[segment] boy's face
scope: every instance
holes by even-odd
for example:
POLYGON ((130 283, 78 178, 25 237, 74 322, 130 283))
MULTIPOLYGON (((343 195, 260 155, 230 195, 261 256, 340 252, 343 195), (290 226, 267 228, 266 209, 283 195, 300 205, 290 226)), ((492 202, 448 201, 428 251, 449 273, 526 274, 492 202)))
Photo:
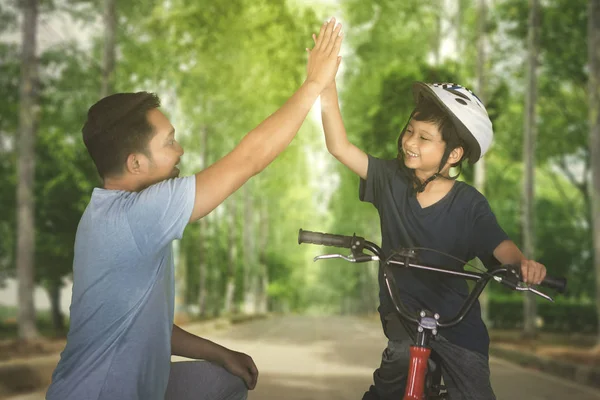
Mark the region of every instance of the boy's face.
POLYGON ((148 150, 151 156, 148 160, 147 156, 144 161, 144 180, 147 186, 154 184, 167 179, 177 177, 180 171, 176 166, 180 161, 180 157, 184 154, 183 148, 175 139, 175 131, 169 120, 162 112, 157 109, 153 109, 148 112, 147 117, 149 122, 154 128, 155 134, 148 144, 148 150))
POLYGON ((418 177, 421 175, 426 178, 438 172, 440 163, 445 150, 445 143, 439 130, 436 124, 430 122, 418 121, 413 118, 410 121, 402 138, 402 149, 404 157, 404 162, 407 167, 416 171, 418 177))

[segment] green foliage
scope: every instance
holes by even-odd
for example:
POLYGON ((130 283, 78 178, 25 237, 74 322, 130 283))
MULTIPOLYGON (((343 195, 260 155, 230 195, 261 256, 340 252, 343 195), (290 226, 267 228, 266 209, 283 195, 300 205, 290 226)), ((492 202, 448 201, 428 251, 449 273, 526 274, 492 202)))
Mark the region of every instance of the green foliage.
MULTIPOLYGON (((15 307, 9 307, 0 305, 0 340, 11 339, 16 338, 18 329, 17 318, 18 309, 15 307)), ((63 332, 57 332, 53 325, 50 313, 46 311, 36 312, 36 326, 44 337, 59 337, 63 335, 63 332)))
MULTIPOLYGON (((16 223, 15 217, 16 213, 7 210, 15 210, 16 159, 14 151, 17 126, 18 122, 19 66, 18 46, 13 44, 0 43, 0 93, 3 93, 3 99, 0 104, 0 205, 5 212, 0 213, 0 286, 8 275, 12 273, 12 267, 16 240, 14 234, 16 223)), ((12 19, 13 15, 5 14, 5 10, 0 7, 0 26, 4 25, 1 21, 12 19)))
POLYGON ((0 6, 0 33, 5 32, 9 32, 15 30, 17 27, 17 14, 18 10, 16 4, 2 3, 0 6))
MULTIPOLYGON (((569 296, 588 299, 594 296, 592 273, 590 224, 586 188, 579 171, 588 169, 586 81, 586 2, 582 0, 572 2, 557 0, 543 3, 543 10, 538 105, 538 131, 537 174, 535 216, 537 259, 546 265, 550 274, 567 276, 571 285, 569 296)), ((431 6, 436 2, 422 2, 410 12, 410 18, 402 18, 407 12, 401 4, 389 9, 390 3, 384 1, 358 2, 349 0, 344 3, 349 26, 348 40, 356 52, 344 60, 347 65, 342 92, 342 110, 349 139, 360 148, 378 157, 391 158, 397 154, 397 138, 413 108, 410 84, 415 80, 460 82, 474 89, 476 61, 477 15, 474 6, 461 3, 464 26, 459 27, 463 42, 455 44, 461 52, 455 61, 449 60, 440 65, 432 65, 428 56, 435 51, 434 28, 436 15, 431 6), (419 33, 413 32, 409 21, 431 21, 429 25, 423 24, 419 33), (389 27, 392 22, 403 28, 402 32, 389 27)), ((522 146, 524 89, 523 65, 527 19, 527 2, 508 0, 494 4, 486 28, 490 41, 486 101, 488 111, 494 125, 495 143, 487 156, 487 180, 485 193, 501 225, 519 246, 521 239, 522 146)), ((330 231, 348 233, 355 232, 369 232, 369 226, 376 225, 377 215, 366 211, 370 206, 357 203, 357 179, 352 173, 342 172, 340 185, 331 202, 333 217, 330 231)), ((361 293, 355 284, 336 291, 341 297, 357 298, 361 293)), ((474 168, 465 165, 461 179, 472 183, 474 168)), ((325 279, 326 285, 336 285, 338 278, 334 272, 325 279)))
MULTIPOLYGON (((556 302, 552 303, 542 300, 537 301, 537 313, 542 322, 540 329, 541 332, 574 333, 586 334, 589 333, 596 333, 598 328, 596 307, 594 303, 590 302, 584 303, 557 297, 556 302)), ((522 328, 523 318, 523 300, 521 296, 499 296, 495 295, 490 297, 489 301, 491 325, 494 329, 517 329, 522 328)))
MULTIPOLYGON (((285 102, 304 79, 307 48, 325 16, 297 1, 293 5, 283 0, 235 0, 226 2, 179 0, 168 1, 145 0, 117 2, 118 13, 116 88, 120 91, 157 91, 185 149, 183 172, 194 173, 228 153, 242 137, 285 102), (206 145, 198 140, 200 131, 207 131, 206 145)), ((265 172, 251 180, 247 190, 237 193, 209 216, 202 237, 206 251, 199 255, 200 225, 189 226, 180 245, 185 259, 186 302, 196 304, 199 293, 198 265, 202 256, 208 267, 206 282, 210 312, 217 314, 223 308, 230 232, 228 211, 237 208, 234 225, 236 306, 244 301, 245 270, 251 280, 267 270, 269 305, 272 310, 348 312, 374 311, 377 304, 376 265, 352 265, 341 262, 311 263, 312 257, 330 249, 296 244, 298 228, 345 234, 355 233, 379 241, 378 215, 371 205, 358 201, 358 178, 326 153, 320 125, 307 121, 292 144, 265 172)), ((414 80, 460 82, 474 90, 478 15, 474 2, 459 0, 460 17, 444 10, 439 1, 342 0, 346 52, 338 82, 344 119, 350 141, 369 153, 382 158, 396 157, 398 136, 414 106, 410 86, 414 80), (457 34, 456 50, 439 64, 440 41, 457 34), (439 20, 447 19, 449 32, 439 30, 439 20)), ((569 298, 583 301, 593 297, 589 202, 584 176, 590 165, 587 145, 586 40, 587 13, 585 0, 552 0, 543 2, 538 107, 538 135, 536 203, 537 258, 554 274, 569 277, 569 298)), ((36 150, 36 275, 42 284, 58 284, 70 273, 75 229, 93 188, 100 183, 79 136, 88 107, 97 100, 101 81, 102 31, 93 31, 89 52, 69 42, 45 50, 41 56, 41 119, 36 150)), ((487 181, 485 192, 501 225, 518 245, 521 240, 520 218, 524 87, 523 67, 528 3, 520 0, 495 1, 485 28, 490 40, 486 101, 497 137, 487 156, 487 181)), ((15 210, 16 161, 15 140, 18 123, 19 46, 0 42, 0 148, 0 204, 4 210, 15 210)), ((104 6, 97 0, 73 0, 66 3, 46 2, 41 12, 50 13, 60 7, 77 21, 93 26, 104 6)), ((0 213, 0 271, 14 271, 15 212, 0 213)), ((16 31, 16 7, 0 5, 0 30, 16 31)), ((461 179, 472 183, 474 168, 465 165, 461 179)), ((543 313, 559 313, 545 307, 543 313)))
MULTIPOLYGON (((66 46, 60 49, 51 49, 43 53, 40 60, 40 97, 41 119, 36 139, 36 168, 34 190, 35 197, 36 263, 36 281, 41 284, 62 286, 62 279, 70 274, 72 266, 74 237, 79 219, 87 203, 92 186, 98 182, 95 171, 80 138, 80 129, 87 110, 87 106, 95 96, 97 77, 91 78, 86 68, 85 56, 74 48, 66 46)), ((16 183, 16 161, 15 140, 17 128, 18 102, 17 91, 19 71, 16 61, 7 57, 5 72, 0 79, 0 85, 8 89, 0 108, 0 139, 7 148, 0 150, 3 154, 0 163, 1 188, 0 203, 5 210, 15 209, 16 183)), ((16 224, 15 212, 1 214, 0 220, 0 233, 3 238, 0 247, 0 264, 9 276, 14 273, 14 256, 16 224)), ((2 46, 3 51, 16 56, 11 46, 2 46)))

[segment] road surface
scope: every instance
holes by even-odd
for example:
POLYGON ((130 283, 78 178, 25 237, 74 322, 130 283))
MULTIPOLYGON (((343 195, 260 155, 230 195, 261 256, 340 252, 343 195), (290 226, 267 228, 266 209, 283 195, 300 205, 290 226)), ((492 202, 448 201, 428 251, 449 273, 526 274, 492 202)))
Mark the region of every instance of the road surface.
MULTIPOLYGON (((251 354, 260 372, 257 388, 249 393, 249 400, 335 400, 360 399, 371 383, 373 370, 378 366, 381 354, 386 342, 377 319, 348 317, 281 316, 235 325, 228 329, 205 332, 203 336, 227 347, 251 354)), ((561 378, 523 368, 502 360, 491 358, 492 383, 498 400, 513 400, 518 399, 537 400, 564 399, 571 398, 581 400, 600 400, 600 391, 581 386, 561 378)), ((43 392, 24 396, 14 397, 10 400, 43 400, 43 392)), ((193 332, 196 328, 192 325, 185 328, 193 332)))

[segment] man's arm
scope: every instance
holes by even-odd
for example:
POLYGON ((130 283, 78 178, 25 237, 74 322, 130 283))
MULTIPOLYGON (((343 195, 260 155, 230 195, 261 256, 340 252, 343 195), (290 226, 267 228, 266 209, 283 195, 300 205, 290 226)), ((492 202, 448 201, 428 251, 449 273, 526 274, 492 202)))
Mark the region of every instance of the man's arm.
POLYGON ((202 359, 222 366, 231 373, 243 379, 249 389, 254 389, 258 378, 258 370, 251 357, 243 353, 232 351, 209 340, 194 335, 182 329, 176 325, 173 325, 171 343, 171 355, 186 357, 193 359, 202 359))
POLYGON ((196 174, 196 195, 194 208, 190 220, 194 221, 209 213, 253 176, 265 169, 287 145, 291 142, 323 88, 334 78, 337 71, 339 50, 341 46, 342 37, 338 34, 341 28, 333 19, 322 26, 314 48, 309 53, 306 81, 282 107, 247 134, 233 150, 220 160, 206 169, 196 174))
POLYGON ((524 282, 527 283, 539 284, 545 278, 546 272, 545 266, 533 260, 528 260, 516 245, 515 243, 510 240, 505 240, 497 246, 493 253, 494 257, 502 264, 520 264, 521 266, 522 277, 524 282))
POLYGON ((173 325, 171 344, 171 353, 172 355, 185 357, 193 359, 201 359, 219 364, 222 364, 222 362, 228 349, 213 342, 203 338, 194 335, 182 329, 176 325, 173 325))
POLYGON ((367 179, 368 163, 368 157, 366 153, 351 143, 349 142, 340 111, 336 86, 335 81, 321 93, 321 113, 327 148, 332 155, 363 179, 367 179))

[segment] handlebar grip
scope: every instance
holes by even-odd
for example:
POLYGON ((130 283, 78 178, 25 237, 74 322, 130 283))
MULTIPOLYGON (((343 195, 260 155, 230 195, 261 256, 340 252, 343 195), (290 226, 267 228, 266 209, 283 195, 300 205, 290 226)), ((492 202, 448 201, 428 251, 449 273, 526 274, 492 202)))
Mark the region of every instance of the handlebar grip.
POLYGON ((351 248, 355 237, 351 236, 347 236, 307 231, 300 229, 298 237, 298 244, 308 243, 326 246, 338 247, 345 248, 351 248))
POLYGON ((560 293, 564 293, 566 290, 567 282, 566 278, 559 278, 548 276, 546 276, 544 280, 541 283, 542 286, 550 288, 555 290, 559 292, 560 293))

